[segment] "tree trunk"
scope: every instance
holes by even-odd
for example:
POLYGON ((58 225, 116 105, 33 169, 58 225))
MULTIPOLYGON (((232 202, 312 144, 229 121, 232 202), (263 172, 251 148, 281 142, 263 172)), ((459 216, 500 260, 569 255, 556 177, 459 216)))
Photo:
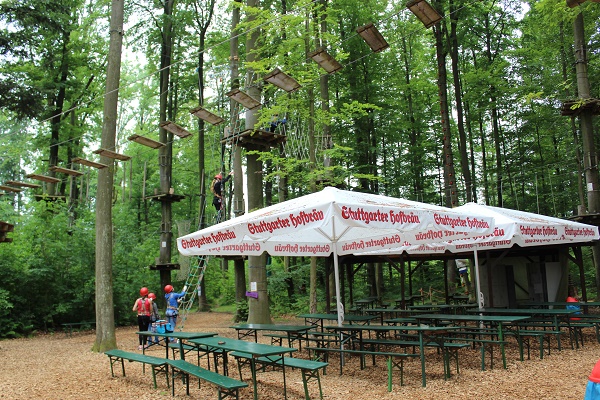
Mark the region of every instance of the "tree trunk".
POLYGON ((446 58, 447 52, 444 46, 443 40, 444 36, 444 20, 434 26, 434 33, 436 41, 436 54, 438 69, 438 83, 440 107, 442 131, 443 131, 443 157, 442 162, 444 166, 444 181, 445 205, 448 207, 454 207, 458 206, 458 201, 452 149, 451 128, 449 118, 449 114, 447 88, 447 81, 446 58))
MULTIPOLYGON (((266 271, 266 252, 260 256, 248 256, 248 263, 250 284, 257 284, 258 298, 249 298, 248 323, 271 323, 267 286, 266 271)), ((263 196, 262 165, 257 154, 247 154, 247 171, 248 203, 250 211, 263 208, 263 196)), ((259 30, 255 29, 248 35, 246 43, 246 58, 248 63, 256 62, 259 58, 256 52, 259 30)), ((261 89, 257 81, 255 71, 248 67, 246 81, 249 95, 256 99, 261 99, 261 89)), ((255 110, 247 110, 245 123, 247 129, 255 129, 257 118, 255 110)), ((247 0, 247 5, 250 9, 258 8, 260 4, 259 0, 247 0)), ((249 14, 247 20, 251 24, 256 18, 253 14, 249 14)), ((253 150, 263 150, 261 147, 253 150)))
MULTIPOLYGON (((159 113, 161 122, 166 121, 171 119, 169 104, 169 88, 170 68, 173 48, 172 23, 173 0, 168 0, 164 2, 164 17, 161 47, 160 76, 160 84, 159 88, 160 100, 160 108, 159 113)), ((159 148, 160 182, 160 192, 163 194, 169 193, 171 187, 172 169, 172 152, 173 134, 160 127, 159 132, 159 140, 167 145, 159 148)), ((172 238, 172 206, 171 202, 167 200, 161 202, 161 221, 160 248, 160 264, 165 264, 170 263, 171 258, 172 238)), ((161 287, 171 283, 171 274, 169 269, 160 269, 160 275, 161 287)))
POLYGON ((458 53, 459 47, 457 35, 458 11, 455 10, 454 3, 452 0, 450 2, 451 28, 450 39, 451 47, 450 56, 451 54, 453 81, 454 85, 455 103, 456 121, 458 130, 459 138, 458 142, 462 175, 465 183, 466 197, 466 202, 471 202, 473 198, 473 188, 470 169, 469 168, 469 159, 467 149, 467 140, 463 121, 464 121, 462 98, 462 86, 460 80, 459 55, 458 53))
MULTIPOLYGON (((98 186, 96 199, 96 339, 92 351, 103 352, 117 347, 115 331, 112 274, 112 248, 113 244, 112 225, 112 201, 114 160, 101 155, 100 162, 110 167, 98 170, 98 186)), ((101 148, 113 149, 115 144, 117 117, 118 92, 120 77, 124 8, 123 1, 113 0, 111 5, 110 38, 104 107, 104 121, 101 140, 101 148)))

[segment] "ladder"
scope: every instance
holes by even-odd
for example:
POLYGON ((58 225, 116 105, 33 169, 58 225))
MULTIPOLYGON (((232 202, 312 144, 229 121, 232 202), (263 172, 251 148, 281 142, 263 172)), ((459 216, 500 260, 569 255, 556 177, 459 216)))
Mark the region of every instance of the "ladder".
MULTIPOLYGON (((178 309, 179 313, 179 316, 177 324, 177 328, 179 331, 183 331, 186 320, 196 298, 201 293, 201 285, 207 265, 208 265, 209 256, 206 255, 195 257, 190 266, 190 269, 184 285, 188 288, 184 296, 180 300, 178 309)), ((219 223, 221 219, 221 215, 222 211, 220 209, 215 218, 215 223, 219 223)))

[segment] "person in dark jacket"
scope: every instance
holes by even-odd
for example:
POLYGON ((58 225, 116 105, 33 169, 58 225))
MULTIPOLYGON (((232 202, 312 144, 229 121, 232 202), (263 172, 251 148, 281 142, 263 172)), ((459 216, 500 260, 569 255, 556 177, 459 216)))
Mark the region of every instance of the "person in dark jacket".
POLYGON ((222 174, 216 174, 211 184, 211 190, 214 196, 213 200, 213 204, 218 212, 223 209, 224 202, 223 201, 223 187, 226 182, 230 179, 233 174, 233 171, 231 171, 226 178, 223 178, 222 174))

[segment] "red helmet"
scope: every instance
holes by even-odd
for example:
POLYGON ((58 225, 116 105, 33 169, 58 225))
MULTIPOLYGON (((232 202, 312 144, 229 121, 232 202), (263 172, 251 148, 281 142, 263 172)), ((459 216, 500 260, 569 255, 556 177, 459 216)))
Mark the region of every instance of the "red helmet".
POLYGON ((153 293, 149 293, 148 296, 148 298, 152 299, 152 300, 156 299, 156 295, 153 293))
POLYGON ((167 293, 167 294, 172 292, 174 288, 173 287, 172 285, 166 285, 164 288, 165 293, 167 293))
POLYGON ((149 291, 148 288, 144 287, 143 286, 140 290, 140 295, 143 296, 147 296, 149 291))
POLYGON ((217 179, 221 180, 222 178, 222 174, 218 173, 220 174, 216 174, 215 177, 217 179))

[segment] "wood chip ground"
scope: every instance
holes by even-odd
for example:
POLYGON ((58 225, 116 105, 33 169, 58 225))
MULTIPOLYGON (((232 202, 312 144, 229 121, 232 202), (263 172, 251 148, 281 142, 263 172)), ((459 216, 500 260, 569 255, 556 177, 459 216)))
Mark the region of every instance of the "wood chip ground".
MULTIPOLYGON (((322 376, 323 397, 328 400, 429 399, 583 399, 588 376, 600 355, 600 346, 590 328, 586 334, 583 348, 572 350, 568 343, 568 336, 564 335, 563 346, 567 348, 559 352, 554 341, 550 355, 540 360, 535 350, 530 360, 518 361, 518 351, 514 341, 509 345, 507 370, 503 369, 497 352, 494 370, 481 371, 479 350, 465 349, 460 352, 460 374, 455 374, 448 380, 443 380, 441 360, 434 350, 427 354, 427 388, 421 386, 420 365, 418 358, 405 363, 405 386, 399 386, 399 374, 395 373, 392 393, 387 391, 387 375, 385 363, 381 359, 375 367, 368 361, 366 370, 360 370, 357 357, 350 358, 340 377, 338 357, 332 357, 326 375, 322 376)), ((75 333, 70 338, 61 332, 25 339, 5 340, 0 342, 0 356, 4 364, 0 371, 0 399, 173 399, 164 378, 159 377, 157 390, 153 388, 151 374, 147 371, 143 375, 140 363, 126 363, 126 378, 117 369, 115 378, 111 377, 108 356, 90 351, 96 337, 93 331, 75 333)), ((186 323, 186 330, 217 332, 221 336, 236 337, 236 332, 228 327, 232 324, 232 315, 224 313, 199 313, 191 315, 186 323)), ((259 373, 258 399, 283 399, 281 372, 259 373)), ((174 399, 217 399, 216 388, 204 383, 200 389, 194 380, 190 386, 191 396, 186 397, 184 386, 179 382, 174 399)), ((117 328, 117 342, 120 349, 137 352, 136 327, 117 328)), ((300 371, 291 370, 287 372, 288 400, 303 399, 304 395, 300 371)), ((253 400, 249 371, 246 369, 244 378, 250 387, 240 390, 240 399, 253 400)), ((315 382, 311 382, 309 387, 311 398, 318 399, 318 389, 315 382)), ((164 356, 164 349, 149 349, 148 355, 164 356)), ((238 378, 237 369, 231 360, 231 376, 238 378)), ((304 323, 292 318, 276 321, 284 323, 304 323)), ((307 357, 306 350, 297 356, 307 357)), ((267 338, 260 338, 261 342, 268 343, 267 338)))

